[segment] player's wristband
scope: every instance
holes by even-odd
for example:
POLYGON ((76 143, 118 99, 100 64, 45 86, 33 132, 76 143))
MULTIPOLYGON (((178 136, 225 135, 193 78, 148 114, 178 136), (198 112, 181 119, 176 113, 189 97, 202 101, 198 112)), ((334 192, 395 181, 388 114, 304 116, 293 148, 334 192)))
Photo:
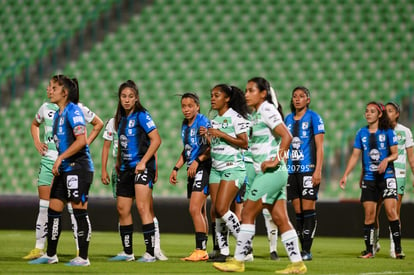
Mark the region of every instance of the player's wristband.
POLYGON ((201 160, 197 157, 195 160, 199 165, 201 161, 201 160))
POLYGON ((174 166, 173 170, 176 171, 178 171, 180 169, 176 166, 174 166))

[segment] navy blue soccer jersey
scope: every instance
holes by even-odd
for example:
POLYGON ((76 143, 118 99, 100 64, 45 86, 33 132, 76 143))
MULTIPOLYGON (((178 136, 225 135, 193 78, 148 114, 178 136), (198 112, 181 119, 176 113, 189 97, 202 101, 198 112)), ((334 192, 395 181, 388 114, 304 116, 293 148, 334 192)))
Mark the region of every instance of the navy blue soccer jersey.
MULTIPOLYGON (((150 140, 148 134, 156 128, 156 126, 150 114, 146 111, 135 111, 127 117, 123 116, 121 117, 118 129, 118 139, 121 156, 121 165, 120 170, 123 171, 133 168, 135 168, 147 151, 150 145, 150 140)), ((154 156, 147 162, 147 167, 150 167, 155 170, 155 158, 154 156)))
MULTIPOLYGON (((367 126, 362 128, 357 132, 356 137, 354 143, 354 148, 360 149, 362 152, 363 176, 363 180, 376 180, 378 176, 378 166, 383 159, 387 158, 390 154, 390 147, 398 144, 398 139, 393 129, 382 130, 378 129, 375 133, 370 133, 367 126)), ((383 175, 384 179, 389 178, 395 177, 393 162, 389 162, 385 172, 383 175)))
POLYGON ((308 109, 300 120, 295 120, 293 112, 285 118, 285 123, 292 135, 292 141, 289 150, 288 165, 288 174, 299 173, 313 172, 316 165, 316 152, 315 137, 316 135, 325 133, 324 123, 321 117, 315 112, 308 109))
MULTIPOLYGON (((85 127, 85 132, 86 130, 85 119, 82 111, 78 105, 70 102, 60 114, 59 110, 55 112, 53 126, 53 135, 59 156, 63 153, 73 144, 76 139, 76 132, 78 127, 85 127)), ((91 157, 88 145, 87 145, 75 154, 63 160, 59 169, 62 172, 67 172, 75 170, 85 169, 92 172, 94 171, 93 163, 91 157)))
POLYGON ((210 123, 209 119, 205 116, 201 114, 197 114, 194 122, 190 126, 185 123, 182 124, 181 135, 182 140, 184 147, 184 156, 183 154, 184 159, 187 163, 188 166, 205 150, 208 145, 206 139, 199 134, 199 128, 202 126, 206 128, 210 128, 210 123))

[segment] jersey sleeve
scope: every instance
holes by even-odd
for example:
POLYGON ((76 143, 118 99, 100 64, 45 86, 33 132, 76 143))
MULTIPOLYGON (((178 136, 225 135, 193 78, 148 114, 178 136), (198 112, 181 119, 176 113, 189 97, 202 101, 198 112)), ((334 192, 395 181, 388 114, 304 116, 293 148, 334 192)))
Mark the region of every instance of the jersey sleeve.
POLYGON ((249 128, 249 121, 243 118, 241 115, 237 114, 234 118, 233 125, 235 130, 235 134, 238 135, 247 132, 249 128))
POLYGON ((201 117, 202 119, 200 121, 199 127, 201 127, 201 126, 206 128, 210 128, 211 126, 210 121, 206 116, 202 115, 201 117))
POLYGON ((405 148, 409 148, 414 146, 413 136, 411 130, 408 128, 405 129, 406 135, 405 148))
POLYGON ((317 113, 313 112, 312 113, 312 122, 314 135, 321 134, 325 133, 324 123, 322 118, 317 113))
POLYGON ((73 104, 68 113, 68 114, 67 118, 73 130, 73 134, 76 136, 80 135, 85 133, 86 129, 85 120, 83 113, 79 106, 73 104))
POLYGON ((114 124, 114 118, 111 118, 106 124, 104 131, 103 136, 104 139, 112 142, 114 138, 115 133, 114 124))
POLYGON ((352 147, 362 150, 361 134, 362 130, 361 128, 357 133, 354 141, 354 146, 352 147))
POLYGON ((398 138, 394 130, 390 129, 387 132, 387 134, 390 146, 398 145, 398 138))
POLYGON ((78 103, 78 105, 82 111, 86 122, 89 123, 91 123, 95 117, 97 115, 93 112, 86 106, 81 103, 78 103))
POLYGON ((46 103, 44 103, 38 110, 35 116, 36 121, 40 124, 44 122, 45 118, 44 117, 44 110, 46 107, 46 103))
POLYGON ((157 128, 151 116, 148 112, 140 112, 138 116, 139 122, 141 126, 147 134, 157 128))
POLYGON ((270 104, 267 106, 264 107, 262 113, 262 118, 265 124, 272 130, 282 123, 283 123, 283 120, 279 112, 274 105, 270 104))

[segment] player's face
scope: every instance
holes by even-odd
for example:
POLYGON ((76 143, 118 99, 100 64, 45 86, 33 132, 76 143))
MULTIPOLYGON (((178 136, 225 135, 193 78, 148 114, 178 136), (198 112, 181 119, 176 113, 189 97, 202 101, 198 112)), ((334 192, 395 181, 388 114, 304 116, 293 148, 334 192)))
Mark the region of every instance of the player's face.
POLYGON ((294 106, 296 111, 299 111, 307 107, 307 106, 310 102, 310 99, 305 92, 299 89, 295 91, 294 92, 292 96, 292 102, 294 106))
POLYGON ((212 90, 211 95, 211 108, 218 111, 222 110, 228 107, 227 104, 229 100, 229 97, 227 97, 226 93, 222 92, 219 88, 216 88, 212 90))
POLYGON ((51 80, 50 81, 47 87, 47 98, 51 99, 49 98, 51 98, 52 90, 54 82, 55 81, 51 80))
POLYGON ((392 123, 395 123, 396 122, 398 117, 399 117, 399 114, 395 108, 391 105, 386 105, 386 111, 389 118, 392 123))
POLYGON ((365 113, 365 117, 368 124, 373 124, 377 122, 380 116, 380 114, 377 106, 373 104, 369 104, 366 108, 365 113))
POLYGON ((187 97, 188 98, 183 98, 181 101, 181 106, 182 112, 184 116, 188 121, 192 121, 196 116, 199 111, 199 107, 194 100, 194 99, 187 97))
POLYGON ((50 101, 53 103, 57 104, 66 102, 67 98, 67 93, 65 90, 63 85, 61 85, 57 82, 53 82, 50 97, 50 101))
POLYGON ((120 99, 121 105, 124 109, 127 115, 128 114, 129 114, 134 110, 135 104, 138 100, 138 97, 133 89, 132 89, 128 87, 124 89, 123 89, 120 94, 120 99))
POLYGON ((257 110, 257 109, 264 101, 266 97, 267 93, 266 91, 260 91, 256 83, 251 81, 247 83, 246 87, 245 96, 246 102, 248 106, 253 108, 257 110))

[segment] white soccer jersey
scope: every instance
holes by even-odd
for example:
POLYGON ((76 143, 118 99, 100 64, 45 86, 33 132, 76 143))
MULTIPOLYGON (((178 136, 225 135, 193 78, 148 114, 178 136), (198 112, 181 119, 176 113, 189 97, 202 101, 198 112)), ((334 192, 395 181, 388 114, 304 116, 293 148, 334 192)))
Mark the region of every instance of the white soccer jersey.
POLYGON ((111 118, 107 123, 104 131, 103 136, 104 139, 112 142, 113 145, 112 149, 113 147, 112 153, 114 158, 116 158, 118 149, 118 139, 117 134, 115 130, 114 123, 115 122, 114 118, 111 118))
POLYGON ((274 128, 284 122, 280 114, 273 104, 266 101, 264 101, 260 106, 257 111, 252 114, 252 126, 253 132, 250 141, 250 151, 252 155, 254 167, 257 174, 261 171, 261 163, 267 160, 274 158, 277 154, 279 149, 279 145, 280 141, 277 141, 274 136, 273 133, 274 128))
POLYGON ((40 124, 44 124, 44 143, 48 146, 48 150, 44 156, 44 157, 48 158, 52 160, 56 160, 58 155, 57 149, 53 139, 53 119, 55 112, 60 108, 55 104, 46 102, 42 104, 42 105, 37 112, 35 116, 36 121, 40 124))
MULTIPOLYGON (((224 139, 213 137, 211 140, 211 147, 212 167, 219 171, 222 171, 231 168, 239 167, 244 168, 244 164, 241 149, 226 142, 224 139)), ((247 132, 249 128, 249 121, 245 119, 233 109, 229 108, 222 116, 217 115, 211 122, 211 127, 214 129, 218 129, 226 134, 235 138, 239 134, 247 132)))
POLYGON ((412 133, 410 129, 398 123, 394 129, 396 133, 398 140, 398 158, 394 162, 395 173, 397 178, 405 178, 406 176, 406 149, 414 146, 413 138, 412 133))
POLYGON ((80 107, 82 111, 85 118, 85 120, 87 123, 91 123, 95 117, 95 113, 91 111, 88 107, 79 102, 77 105, 80 107))

